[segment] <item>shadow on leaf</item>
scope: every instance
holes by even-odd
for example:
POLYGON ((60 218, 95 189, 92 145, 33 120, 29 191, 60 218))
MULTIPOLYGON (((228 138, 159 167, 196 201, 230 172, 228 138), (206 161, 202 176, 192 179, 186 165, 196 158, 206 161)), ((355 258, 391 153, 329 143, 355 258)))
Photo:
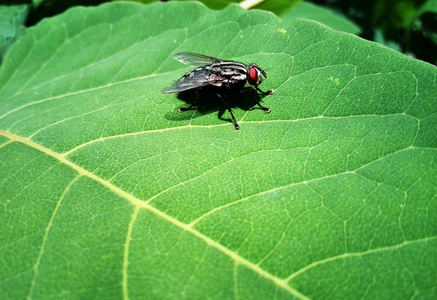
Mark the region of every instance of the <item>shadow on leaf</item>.
MULTIPOLYGON (((165 118, 174 121, 187 120, 218 111, 218 119, 232 123, 231 118, 222 118, 226 111, 226 107, 222 100, 217 96, 217 92, 224 93, 216 87, 210 86, 199 89, 194 89, 181 92, 178 95, 178 99, 184 101, 188 106, 181 105, 178 109, 182 109, 182 112, 176 111, 166 113, 165 118), (189 113, 190 110, 194 113, 189 113)), ((226 94, 226 103, 232 108, 239 108, 246 111, 261 109, 257 107, 253 107, 260 101, 260 95, 250 87, 239 92, 235 92, 226 94)))

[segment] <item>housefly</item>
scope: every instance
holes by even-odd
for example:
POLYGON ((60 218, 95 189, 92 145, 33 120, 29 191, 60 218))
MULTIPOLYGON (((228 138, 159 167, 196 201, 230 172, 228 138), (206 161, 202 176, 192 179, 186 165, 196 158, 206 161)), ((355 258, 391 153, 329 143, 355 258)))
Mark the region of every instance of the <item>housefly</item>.
MULTIPOLYGON (((249 89, 254 89, 262 95, 269 95, 273 93, 273 89, 264 92, 258 87, 262 80, 267 77, 267 72, 261 69, 257 64, 253 63, 249 65, 233 61, 220 59, 195 53, 184 52, 175 54, 173 57, 180 62, 197 68, 189 72, 184 75, 170 86, 163 89, 162 93, 177 93, 193 89, 212 88, 216 96, 222 101, 232 118, 236 130, 240 129, 237 123, 231 108, 227 102, 229 96, 237 92, 249 89)), ((198 104, 198 98, 190 107, 184 108, 179 108, 178 111, 181 112, 194 109, 198 104)), ((270 113, 270 109, 261 105, 258 96, 255 103, 266 113, 270 113)))

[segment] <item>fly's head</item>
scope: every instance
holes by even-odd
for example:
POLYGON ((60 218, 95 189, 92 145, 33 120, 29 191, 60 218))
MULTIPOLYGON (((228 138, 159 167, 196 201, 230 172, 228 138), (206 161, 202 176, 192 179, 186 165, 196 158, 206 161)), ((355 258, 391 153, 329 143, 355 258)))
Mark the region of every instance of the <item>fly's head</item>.
POLYGON ((257 64, 253 63, 248 66, 248 75, 247 80, 248 84, 252 85, 257 86, 262 82, 263 78, 267 78, 267 72, 261 69, 257 64))

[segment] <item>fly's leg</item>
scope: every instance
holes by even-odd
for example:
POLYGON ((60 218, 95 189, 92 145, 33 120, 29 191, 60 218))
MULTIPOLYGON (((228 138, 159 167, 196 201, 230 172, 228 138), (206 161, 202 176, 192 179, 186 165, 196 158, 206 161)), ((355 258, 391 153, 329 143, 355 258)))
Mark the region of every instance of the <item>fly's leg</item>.
POLYGON ((265 92, 261 90, 258 86, 255 86, 255 89, 259 92, 264 95, 269 95, 273 94, 274 91, 272 89, 265 92))
POLYGON ((193 110, 197 109, 195 108, 197 105, 197 103, 195 103, 186 108, 178 108, 178 112, 181 113, 185 111, 193 110))
POLYGON ((265 92, 261 90, 258 86, 253 87, 251 86, 243 88, 241 92, 244 93, 251 91, 254 88, 263 95, 269 95, 273 94, 274 90, 272 89, 265 92))
POLYGON ((265 110, 263 111, 267 114, 271 112, 271 109, 263 106, 258 102, 259 103, 255 103, 263 110, 265 110))
POLYGON ((235 129, 235 130, 239 130, 240 128, 238 124, 237 123, 231 108, 229 106, 226 102, 224 98, 226 98, 220 94, 217 94, 217 95, 224 104, 226 108, 229 112, 231 115, 235 129))
MULTIPOLYGON (((263 106, 259 103, 261 101, 258 97, 254 95, 254 99, 257 105, 267 114, 271 112, 271 109, 263 106)), ((273 90, 270 90, 266 92, 261 91, 257 86, 256 88, 257 90, 264 95, 268 95, 273 93, 273 90)), ((242 92, 245 93, 250 91, 253 90, 253 87, 247 87, 243 89, 242 92)))
MULTIPOLYGON (((271 112, 271 109, 263 106, 259 103, 259 100, 256 104, 267 114, 271 112)), ((264 95, 269 95, 273 93, 273 90, 269 90, 266 92, 264 92, 257 87, 259 86, 256 86, 257 91, 258 91, 264 95)), ((259 99, 254 99, 257 100, 259 99)))
POLYGON ((185 111, 194 110, 195 110, 197 105, 198 105, 199 101, 199 91, 197 91, 197 97, 195 101, 194 100, 193 104, 186 108, 178 108, 178 112, 181 113, 185 111))

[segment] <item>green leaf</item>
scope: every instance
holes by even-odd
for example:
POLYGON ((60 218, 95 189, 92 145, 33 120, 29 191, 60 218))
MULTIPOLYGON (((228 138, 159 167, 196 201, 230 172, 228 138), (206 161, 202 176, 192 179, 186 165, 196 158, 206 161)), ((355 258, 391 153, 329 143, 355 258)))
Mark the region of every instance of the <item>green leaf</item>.
POLYGON ((279 16, 282 16, 292 9, 296 8, 302 1, 300 0, 267 0, 269 1, 260 2, 262 3, 254 8, 270 11, 274 13, 279 16))
POLYGON ((293 9, 283 16, 283 19, 297 18, 305 18, 317 21, 333 29, 342 31, 358 35, 361 33, 361 29, 353 22, 346 17, 340 14, 336 11, 307 2, 302 1, 298 4, 293 9))
POLYGON ((437 13, 437 1, 433 0, 426 0, 417 12, 417 15, 414 17, 417 18, 424 14, 425 13, 437 13))
POLYGON ((435 298, 437 274, 437 160, 436 67, 408 57, 377 44, 301 19, 281 21, 271 13, 243 10, 234 4, 219 12, 196 3, 155 3, 150 5, 115 3, 93 8, 75 8, 30 28, 11 48, 0 70, 0 262, 0 299, 44 298, 219 299, 357 298, 380 299, 435 298), (276 90, 262 102, 273 110, 270 114, 237 106, 233 109, 242 130, 234 131, 232 123, 219 119, 216 111, 177 113, 177 108, 188 105, 174 95, 159 92, 190 69, 171 58, 172 53, 189 51, 246 62, 256 62, 269 73, 261 88, 276 90))
MULTIPOLYGON (((200 2, 204 4, 206 6, 212 9, 216 9, 217 10, 225 8, 227 6, 232 3, 237 3, 242 1, 239 0, 200 0, 195 2, 200 2)), ((137 2, 145 4, 149 4, 150 3, 160 1, 158 0, 112 0, 115 1, 122 1, 137 2)), ((193 0, 170 0, 173 2, 185 2, 190 1, 188 2, 193 2, 193 0)))
MULTIPOLYGON (((428 51, 432 54, 433 49, 437 49, 437 29, 435 25, 435 20, 437 20, 437 1, 433 0, 428 0, 423 3, 421 8, 417 10, 416 14, 414 17, 414 24, 411 26, 417 31, 421 33, 425 38, 430 40, 430 44, 435 47, 428 47, 421 51, 428 51)), ((418 45, 418 47, 423 47, 423 45, 418 45)))
POLYGON ((28 12, 28 5, 0 5, 0 63, 10 45, 13 43, 26 19, 28 12))

